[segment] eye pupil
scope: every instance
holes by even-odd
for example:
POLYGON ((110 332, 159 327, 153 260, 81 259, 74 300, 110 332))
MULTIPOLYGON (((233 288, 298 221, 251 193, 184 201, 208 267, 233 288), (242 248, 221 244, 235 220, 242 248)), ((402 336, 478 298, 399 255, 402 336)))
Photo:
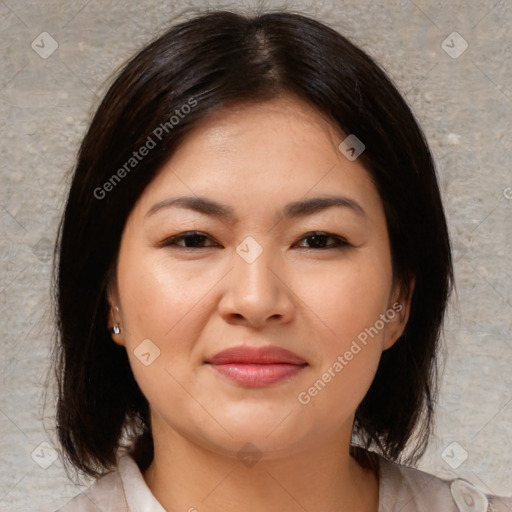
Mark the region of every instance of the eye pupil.
POLYGON ((185 242, 185 246, 188 247, 192 247, 200 243, 204 236, 199 234, 189 234, 191 235, 184 236, 183 239, 185 242), (188 242, 192 241, 192 243, 188 242))
POLYGON ((329 238, 325 235, 312 235, 308 237, 309 240, 313 240, 313 242, 312 244, 310 243, 313 247, 318 248, 319 246, 323 246, 325 243, 325 238, 329 238))

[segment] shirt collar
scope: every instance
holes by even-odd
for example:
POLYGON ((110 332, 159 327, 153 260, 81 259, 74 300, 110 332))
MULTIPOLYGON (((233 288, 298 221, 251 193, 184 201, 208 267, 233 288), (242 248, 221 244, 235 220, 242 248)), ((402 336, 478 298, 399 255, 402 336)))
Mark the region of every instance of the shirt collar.
POLYGON ((147 485, 139 468, 133 458, 126 454, 119 456, 119 462, 118 466, 129 510, 135 512, 143 511, 146 512, 167 512, 156 499, 147 485))

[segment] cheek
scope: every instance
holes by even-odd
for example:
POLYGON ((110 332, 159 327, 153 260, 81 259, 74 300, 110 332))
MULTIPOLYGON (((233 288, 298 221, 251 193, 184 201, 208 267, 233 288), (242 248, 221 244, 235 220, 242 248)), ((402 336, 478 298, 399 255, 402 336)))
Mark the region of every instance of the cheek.
POLYGON ((373 380, 378 367, 382 352, 383 329, 375 331, 374 327, 381 314, 385 314, 389 291, 388 276, 381 272, 365 267, 354 266, 332 274, 324 281, 325 286, 306 296, 306 301, 313 311, 318 312, 318 324, 323 334, 316 337, 316 353, 320 355, 314 367, 314 371, 301 396, 303 400, 310 400, 311 414, 329 417, 329 426, 341 424, 351 412, 355 410, 366 394, 373 380))
POLYGON ((141 254, 139 258, 135 252, 119 264, 119 286, 120 294, 123 299, 123 309, 130 333, 135 338, 152 337, 163 342, 168 338, 172 338, 175 331, 180 329, 180 325, 198 306, 205 293, 204 287, 208 287, 207 275, 202 279, 197 279, 197 272, 188 272, 184 266, 175 265, 170 266, 164 254, 141 254))
POLYGON ((189 377, 189 360, 194 341, 203 328, 203 322, 199 314, 200 302, 209 286, 208 279, 198 279, 197 272, 187 272, 177 264, 171 266, 163 251, 130 251, 128 246, 119 261, 118 268, 118 289, 122 301, 123 319, 126 323, 125 334, 125 344, 133 374, 143 393, 152 405, 159 409, 165 410, 165 404, 172 403, 185 411, 190 404, 178 382, 185 383, 189 377))
POLYGON ((306 303, 310 306, 320 320, 331 332, 332 346, 337 347, 356 337, 359 333, 373 325, 386 310, 391 288, 391 276, 386 264, 377 261, 370 255, 366 258, 357 258, 350 262, 341 262, 338 267, 332 266, 327 271, 315 274, 308 273, 302 294, 306 303))
POLYGON ((386 323, 383 327, 380 315, 386 314, 391 284, 391 276, 385 260, 376 259, 374 255, 368 253, 366 258, 354 258, 353 262, 344 261, 336 268, 331 267, 326 275, 309 273, 302 295, 309 308, 316 313, 318 326, 322 335, 316 337, 316 353, 320 355, 316 362, 315 372, 310 384, 311 397, 315 396, 315 408, 328 409, 340 422, 350 410, 354 410, 364 397, 372 382, 382 354, 382 342, 386 323))

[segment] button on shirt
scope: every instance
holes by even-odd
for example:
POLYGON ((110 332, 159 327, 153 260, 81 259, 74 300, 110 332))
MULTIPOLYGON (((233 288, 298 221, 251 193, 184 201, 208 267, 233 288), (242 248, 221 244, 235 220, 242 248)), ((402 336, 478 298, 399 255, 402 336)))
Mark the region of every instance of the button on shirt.
MULTIPOLYGON (((417 469, 396 464, 379 455, 379 503, 378 512, 512 512, 512 498, 486 494, 464 479, 445 480, 417 469)), ((55 512, 167 512, 156 499, 147 485, 138 466, 132 457, 125 453, 119 457, 117 469, 96 480, 89 488, 76 496, 55 512)))

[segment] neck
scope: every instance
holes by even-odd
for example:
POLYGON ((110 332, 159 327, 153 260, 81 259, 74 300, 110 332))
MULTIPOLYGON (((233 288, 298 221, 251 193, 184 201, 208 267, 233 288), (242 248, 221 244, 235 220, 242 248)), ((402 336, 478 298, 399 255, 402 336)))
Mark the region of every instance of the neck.
POLYGON ((311 450, 297 453, 281 458, 244 462, 237 458, 219 455, 185 439, 174 432, 173 439, 154 437, 155 455, 152 463, 143 476, 155 497, 167 511, 229 512, 243 510, 247 512, 299 510, 330 512, 377 512, 379 499, 378 478, 374 471, 363 469, 349 454, 349 443, 344 446, 338 441, 326 443, 311 450))

